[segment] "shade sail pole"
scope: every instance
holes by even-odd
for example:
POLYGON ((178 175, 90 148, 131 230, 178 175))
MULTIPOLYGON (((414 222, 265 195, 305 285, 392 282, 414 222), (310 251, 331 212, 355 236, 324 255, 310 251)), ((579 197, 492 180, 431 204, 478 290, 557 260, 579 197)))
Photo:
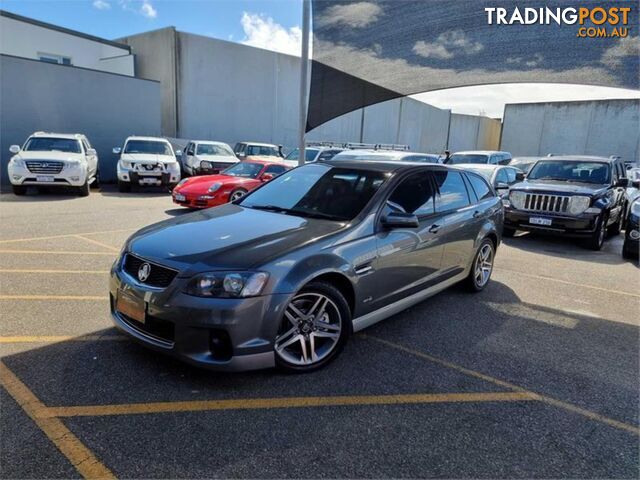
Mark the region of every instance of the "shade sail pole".
POLYGON ((311 0, 302 0, 303 7, 302 12, 302 25, 301 58, 299 112, 299 154, 298 165, 303 165, 305 161, 305 135, 307 115, 307 96, 308 74, 309 48, 310 26, 310 22, 311 0))

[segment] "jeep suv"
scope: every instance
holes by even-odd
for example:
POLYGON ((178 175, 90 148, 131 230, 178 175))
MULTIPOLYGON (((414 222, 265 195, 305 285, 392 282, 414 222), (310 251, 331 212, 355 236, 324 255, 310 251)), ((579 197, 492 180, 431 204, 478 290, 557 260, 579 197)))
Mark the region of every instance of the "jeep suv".
POLYGON ((89 185, 98 181, 98 156, 85 135, 79 134, 67 134, 36 132, 29 137, 22 148, 18 145, 10 146, 10 152, 14 154, 8 165, 8 174, 15 195, 25 195, 28 185, 43 186, 68 186, 75 187, 81 196, 89 196, 89 185))
POLYGON ((118 188, 120 192, 129 192, 132 185, 149 186, 168 186, 171 191, 180 180, 180 166, 176 158, 176 154, 181 155, 180 151, 175 153, 171 144, 165 138, 132 136, 127 138, 123 148, 115 147, 112 153, 120 155, 117 165, 118 188))
POLYGON ((530 169, 525 181, 511 186, 508 200, 506 206, 503 236, 513 236, 516 230, 537 231, 584 239, 590 249, 601 250, 606 234, 616 235, 620 232, 623 219, 625 196, 625 188, 628 182, 624 165, 621 159, 587 156, 557 156, 541 159, 530 169))

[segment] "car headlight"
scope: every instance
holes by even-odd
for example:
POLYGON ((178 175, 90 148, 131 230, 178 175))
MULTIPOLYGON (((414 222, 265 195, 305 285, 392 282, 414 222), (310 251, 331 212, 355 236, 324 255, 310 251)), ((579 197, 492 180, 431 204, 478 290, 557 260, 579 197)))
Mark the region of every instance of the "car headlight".
POLYGON ((15 156, 16 157, 12 157, 10 161, 15 167, 23 167, 24 169, 25 165, 24 161, 22 158, 15 156))
POLYGON ((167 169, 171 172, 179 172, 180 168, 178 163, 176 162, 172 162, 167 164, 167 169))
POLYGON ((203 169, 212 169, 213 166, 211 162, 209 161, 201 161, 200 164, 200 168, 203 169))
POLYGON ((632 215, 636 217, 640 217, 640 200, 637 200, 632 203, 631 210, 630 210, 632 215))
POLYGON ((591 202, 591 198, 586 196, 573 196, 570 201, 568 210, 569 214, 574 215, 578 215, 584 212, 589 206, 591 202))
POLYGON ((523 209, 525 204, 526 197, 526 193, 521 191, 516 191, 512 190, 509 194, 509 200, 512 206, 517 209, 523 209))
POLYGON ((130 161, 122 160, 120 162, 122 168, 128 169, 132 168, 132 164, 130 161))
POLYGON ((222 184, 218 182, 216 182, 211 185, 208 190, 209 193, 213 193, 220 189, 222 186, 222 184))
POLYGON ((268 274, 264 272, 210 272, 198 275, 189 281, 185 293, 193 296, 217 298, 240 298, 256 296, 260 294, 268 279, 268 274))

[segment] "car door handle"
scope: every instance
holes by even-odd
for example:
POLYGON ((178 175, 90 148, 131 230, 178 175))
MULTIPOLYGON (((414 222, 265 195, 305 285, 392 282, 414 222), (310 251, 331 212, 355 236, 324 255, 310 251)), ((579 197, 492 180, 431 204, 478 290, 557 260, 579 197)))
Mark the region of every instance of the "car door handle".
POLYGON ((428 232, 433 233, 437 233, 441 227, 442 226, 438 224, 434 224, 429 227, 428 232))
POLYGON ((477 210, 473 212, 473 218, 477 218, 481 216, 481 212, 477 210))

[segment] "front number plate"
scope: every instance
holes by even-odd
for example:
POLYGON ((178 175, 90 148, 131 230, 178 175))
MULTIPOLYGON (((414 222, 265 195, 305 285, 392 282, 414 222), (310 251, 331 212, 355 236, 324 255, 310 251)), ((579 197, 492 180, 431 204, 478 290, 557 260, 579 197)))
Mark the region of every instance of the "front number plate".
POLYGON ((145 308, 144 301, 133 297, 122 292, 119 292, 116 304, 116 308, 119 312, 136 321, 145 324, 145 308))
POLYGON ((177 194, 175 196, 176 201, 184 202, 186 199, 185 195, 177 194))
POLYGON ((531 217, 530 216, 529 221, 530 224, 546 226, 551 226, 552 224, 552 219, 548 218, 538 217, 531 217))
POLYGON ((37 176, 36 179, 39 182, 54 182, 54 177, 50 176, 37 176))

